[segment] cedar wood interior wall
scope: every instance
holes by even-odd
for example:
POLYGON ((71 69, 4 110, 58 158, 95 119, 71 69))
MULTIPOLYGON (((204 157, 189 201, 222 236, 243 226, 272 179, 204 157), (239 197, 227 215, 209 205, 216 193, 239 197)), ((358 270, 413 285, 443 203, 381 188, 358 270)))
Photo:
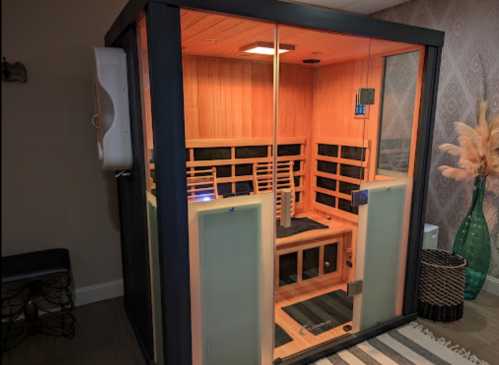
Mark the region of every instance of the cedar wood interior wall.
MULTIPOLYGON (((355 60, 318 67, 309 67, 293 64, 280 64, 279 117, 277 137, 306 137, 308 145, 307 156, 310 156, 310 149, 316 137, 324 138, 354 140, 368 139, 371 144, 370 165, 373 165, 376 154, 381 87, 383 72, 383 57, 378 56, 367 59, 355 60), (355 95, 358 88, 367 86, 376 88, 376 100, 374 105, 370 106, 367 118, 354 118, 355 95)), ((273 85, 273 72, 272 63, 224 58, 184 55, 183 60, 185 122, 186 139, 272 138, 273 85)), ((311 206, 310 194, 306 194, 305 211, 311 206)), ((307 192, 311 189, 311 181, 309 177, 306 182, 307 192)), ((310 176, 310 163, 308 163, 306 176, 310 176)))

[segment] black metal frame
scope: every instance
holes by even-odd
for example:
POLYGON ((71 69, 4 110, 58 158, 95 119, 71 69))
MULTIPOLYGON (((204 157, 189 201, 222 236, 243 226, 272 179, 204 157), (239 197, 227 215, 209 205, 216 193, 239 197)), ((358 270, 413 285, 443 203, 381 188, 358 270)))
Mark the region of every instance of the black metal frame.
POLYGON ((187 8, 219 12, 289 25, 368 37, 439 47, 443 47, 444 32, 380 20, 364 15, 358 15, 342 11, 307 5, 270 0, 254 0, 250 1, 242 0, 130 0, 106 35, 106 43, 111 44, 118 38, 126 27, 135 22, 139 13, 149 3, 162 3, 166 5, 187 8))
POLYGON ((123 48, 127 55, 129 102, 133 156, 133 166, 129 174, 122 174, 117 179, 119 201, 121 245, 124 286, 124 305, 127 316, 137 339, 142 352, 147 361, 153 361, 154 355, 152 317, 151 285, 150 281, 142 282, 150 278, 149 262, 148 237, 145 190, 146 182, 144 173, 145 169, 145 161, 140 83, 138 61, 137 35, 135 26, 130 26, 125 28, 121 36, 114 42, 113 46, 123 48))
POLYGON ((426 46, 424 74, 415 167, 404 300, 403 315, 372 328, 319 347, 282 362, 286 364, 298 364, 307 363, 365 340, 416 318, 417 302, 417 280, 419 268, 428 180, 440 61, 444 37, 444 32, 383 21, 368 17, 329 9, 270 0, 131 0, 106 35, 106 44, 113 45, 120 38, 124 30, 135 23, 141 11, 146 10, 148 37, 151 96, 156 161, 159 240, 163 316, 165 362, 171 364, 191 364, 191 337, 187 214, 185 172, 185 147, 180 29, 180 7, 219 12, 278 23, 367 37, 418 44, 426 46))

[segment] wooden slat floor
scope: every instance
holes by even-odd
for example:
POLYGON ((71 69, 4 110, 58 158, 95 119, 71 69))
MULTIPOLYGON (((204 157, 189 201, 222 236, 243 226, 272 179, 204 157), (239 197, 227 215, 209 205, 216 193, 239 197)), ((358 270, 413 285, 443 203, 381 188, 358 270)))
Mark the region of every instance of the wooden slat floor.
POLYGON ((122 297, 75 308, 75 314, 77 321, 76 337, 72 340, 39 335, 28 338, 16 348, 2 355, 2 364, 7 365, 104 365, 112 364, 129 365, 142 365, 146 364, 125 314, 122 297))
POLYGON ((461 320, 449 323, 443 323, 420 319, 417 320, 434 333, 438 337, 443 337, 465 348, 473 353, 481 359, 493 364, 499 364, 499 296, 495 296, 483 291, 475 301, 465 301, 464 317, 461 320))

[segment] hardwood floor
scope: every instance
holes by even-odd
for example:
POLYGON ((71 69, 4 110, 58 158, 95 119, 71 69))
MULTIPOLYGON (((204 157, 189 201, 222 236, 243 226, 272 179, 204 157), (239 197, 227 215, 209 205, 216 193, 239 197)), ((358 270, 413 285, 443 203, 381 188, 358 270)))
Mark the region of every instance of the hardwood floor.
POLYGON ((473 353, 481 359, 493 364, 499 364, 499 297, 483 292, 479 296, 475 301, 465 301, 464 317, 461 320, 449 323, 443 323, 420 319, 419 320, 422 324, 433 332, 438 337, 442 336, 456 344, 460 345, 473 353))
POLYGON ((122 298, 118 298, 75 308, 75 316, 77 320, 76 335, 72 340, 60 338, 38 335, 29 338, 12 350, 2 355, 2 365, 90 365, 110 364, 131 365, 142 365, 146 364, 125 314, 122 298))

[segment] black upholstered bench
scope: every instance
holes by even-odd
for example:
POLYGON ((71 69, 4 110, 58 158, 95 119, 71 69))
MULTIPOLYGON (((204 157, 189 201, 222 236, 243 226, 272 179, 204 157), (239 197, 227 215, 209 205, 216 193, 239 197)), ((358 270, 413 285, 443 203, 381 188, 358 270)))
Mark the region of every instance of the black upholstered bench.
POLYGON ((50 249, 41 251, 2 257, 2 351, 6 351, 14 347, 30 335, 40 333, 55 336, 74 337, 75 331, 75 320, 72 312, 74 305, 73 298, 71 265, 68 249, 50 249))

